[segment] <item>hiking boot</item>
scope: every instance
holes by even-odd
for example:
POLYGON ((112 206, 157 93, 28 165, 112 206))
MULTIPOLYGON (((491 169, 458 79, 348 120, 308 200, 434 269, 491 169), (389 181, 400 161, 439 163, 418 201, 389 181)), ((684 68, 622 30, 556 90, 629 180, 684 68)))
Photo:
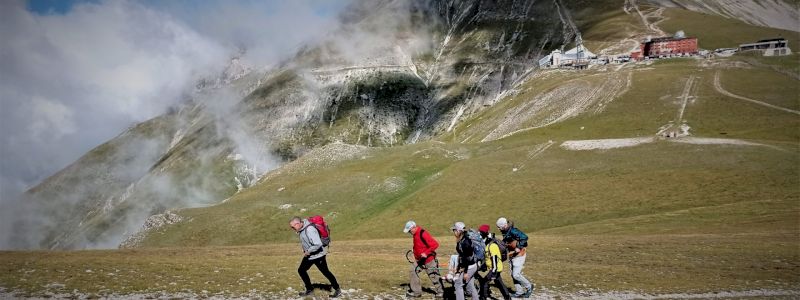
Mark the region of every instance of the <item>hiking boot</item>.
POLYGON ((338 297, 342 295, 342 289, 335 289, 334 291, 333 289, 333 294, 331 294, 330 298, 340 298, 338 297))
POLYGON ((531 295, 533 291, 533 288, 529 288, 531 289, 528 289, 526 293, 524 293, 523 298, 530 298, 531 295))
POLYGON ((444 294, 442 293, 438 293, 434 295, 435 299, 444 299, 444 294))
POLYGON ((301 297, 309 296, 313 295, 313 290, 305 290, 307 291, 300 292, 299 295, 301 297))
POLYGON ((417 294, 411 291, 407 291, 406 294, 407 297, 413 298, 417 298, 422 296, 421 294, 417 294))

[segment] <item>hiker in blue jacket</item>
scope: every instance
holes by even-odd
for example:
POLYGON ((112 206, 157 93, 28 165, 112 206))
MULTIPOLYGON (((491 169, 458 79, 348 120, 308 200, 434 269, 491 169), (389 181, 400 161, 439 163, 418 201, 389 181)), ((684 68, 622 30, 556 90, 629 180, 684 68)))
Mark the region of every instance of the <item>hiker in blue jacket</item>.
POLYGON ((521 231, 513 226, 513 223, 509 222, 506 218, 502 217, 497 220, 496 225, 503 235, 503 240, 507 245, 509 258, 511 261, 510 265, 512 273, 512 276, 515 287, 515 293, 514 297, 523 298, 529 298, 533 291, 533 285, 522 274, 526 257, 526 252, 528 237, 521 231))
POLYGON ((292 228, 299 236, 304 255, 299 267, 298 272, 305 286, 305 291, 299 293, 300 296, 309 296, 313 294, 313 287, 309 276, 307 272, 313 264, 315 265, 325 277, 329 280, 334 291, 329 297, 334 298, 339 297, 341 293, 340 287, 335 277, 330 271, 326 261, 327 247, 323 246, 322 239, 319 232, 316 227, 312 225, 309 221, 298 217, 293 217, 289 223, 292 228))

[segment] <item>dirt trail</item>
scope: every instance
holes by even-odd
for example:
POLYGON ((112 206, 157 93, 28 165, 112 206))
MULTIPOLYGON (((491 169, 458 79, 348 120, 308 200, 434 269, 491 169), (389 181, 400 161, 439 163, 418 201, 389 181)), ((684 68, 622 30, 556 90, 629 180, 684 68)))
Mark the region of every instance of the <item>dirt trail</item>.
POLYGON ((557 88, 537 96, 507 113, 504 120, 480 141, 485 142, 504 138, 519 133, 557 123, 584 113, 600 113, 608 103, 619 97, 629 87, 628 78, 624 74, 616 74, 608 75, 601 81, 591 81, 584 79, 577 79, 566 82, 557 88))
POLYGON ((680 97, 682 100, 682 105, 677 119, 677 123, 681 123, 683 119, 683 117, 688 100, 692 97, 689 95, 696 76, 692 75, 691 75, 687 81, 684 88, 682 95, 680 97))
POLYGON ((799 115, 800 115, 800 111, 790 109, 774 105, 764 102, 737 95, 730 92, 724 89, 721 85, 719 78, 721 71, 716 71, 714 79, 714 86, 717 91, 722 94, 730 97, 746 101, 767 107, 799 115))
POLYGON ((631 10, 635 10, 639 16, 643 24, 654 33, 660 36, 664 36, 667 34, 663 31, 657 25, 667 19, 662 15, 665 9, 663 7, 656 10, 645 15, 640 9, 638 5, 635 0, 626 0, 623 9, 627 14, 631 10), (658 18, 659 20, 655 22, 651 23, 648 18, 658 18))
MULTIPOLYGON (((738 291, 717 291, 702 293, 684 293, 650 294, 633 291, 609 291, 605 292, 590 290, 574 292, 561 292, 537 288, 536 292, 528 299, 542 300, 561 299, 702 299, 719 299, 765 297, 788 297, 792 298, 800 296, 800 290, 782 289, 762 289, 738 291)), ((69 293, 50 293, 42 297, 26 297, 26 299, 50 299, 54 298, 61 299, 67 298, 88 299, 92 298, 99 299, 210 299, 218 300, 227 299, 305 299, 297 296, 297 290, 286 290, 281 292, 272 292, 252 291, 246 294, 234 296, 219 294, 187 292, 163 292, 120 294, 107 294, 103 296, 94 294, 86 294, 77 292, 69 293)), ((405 299, 404 294, 396 291, 373 294, 364 293, 360 290, 348 289, 343 289, 343 299, 405 299)), ((19 299, 19 295, 11 291, 0 290, 0 299, 19 299)), ((430 297, 424 297, 423 299, 430 299, 430 297)))

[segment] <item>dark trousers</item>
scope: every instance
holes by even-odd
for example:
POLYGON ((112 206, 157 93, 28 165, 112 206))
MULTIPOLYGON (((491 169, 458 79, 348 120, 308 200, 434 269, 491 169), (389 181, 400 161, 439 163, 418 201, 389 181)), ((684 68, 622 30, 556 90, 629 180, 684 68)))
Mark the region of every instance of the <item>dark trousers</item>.
POLYGON ((505 300, 512 299, 503 281, 499 272, 490 272, 483 278, 479 278, 480 284, 481 285, 480 290, 480 299, 484 300, 488 298, 489 284, 492 280, 500 291, 505 300))
POLYGON ((313 289, 310 278, 307 272, 314 264, 319 270, 330 282, 333 289, 336 290, 340 288, 336 279, 334 275, 330 271, 327 264, 326 259, 326 255, 321 257, 313 260, 309 260, 307 256, 304 256, 298 268, 298 272, 305 286, 306 290, 311 290, 313 289))

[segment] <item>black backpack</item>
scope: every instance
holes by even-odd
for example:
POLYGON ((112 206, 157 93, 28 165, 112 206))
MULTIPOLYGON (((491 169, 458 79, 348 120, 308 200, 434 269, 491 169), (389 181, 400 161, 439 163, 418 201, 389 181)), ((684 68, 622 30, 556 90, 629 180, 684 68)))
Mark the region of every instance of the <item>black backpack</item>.
POLYGON ((493 243, 497 244, 501 254, 501 261, 507 261, 508 257, 508 252, 507 247, 505 242, 499 239, 494 235, 492 235, 489 243, 493 243))

